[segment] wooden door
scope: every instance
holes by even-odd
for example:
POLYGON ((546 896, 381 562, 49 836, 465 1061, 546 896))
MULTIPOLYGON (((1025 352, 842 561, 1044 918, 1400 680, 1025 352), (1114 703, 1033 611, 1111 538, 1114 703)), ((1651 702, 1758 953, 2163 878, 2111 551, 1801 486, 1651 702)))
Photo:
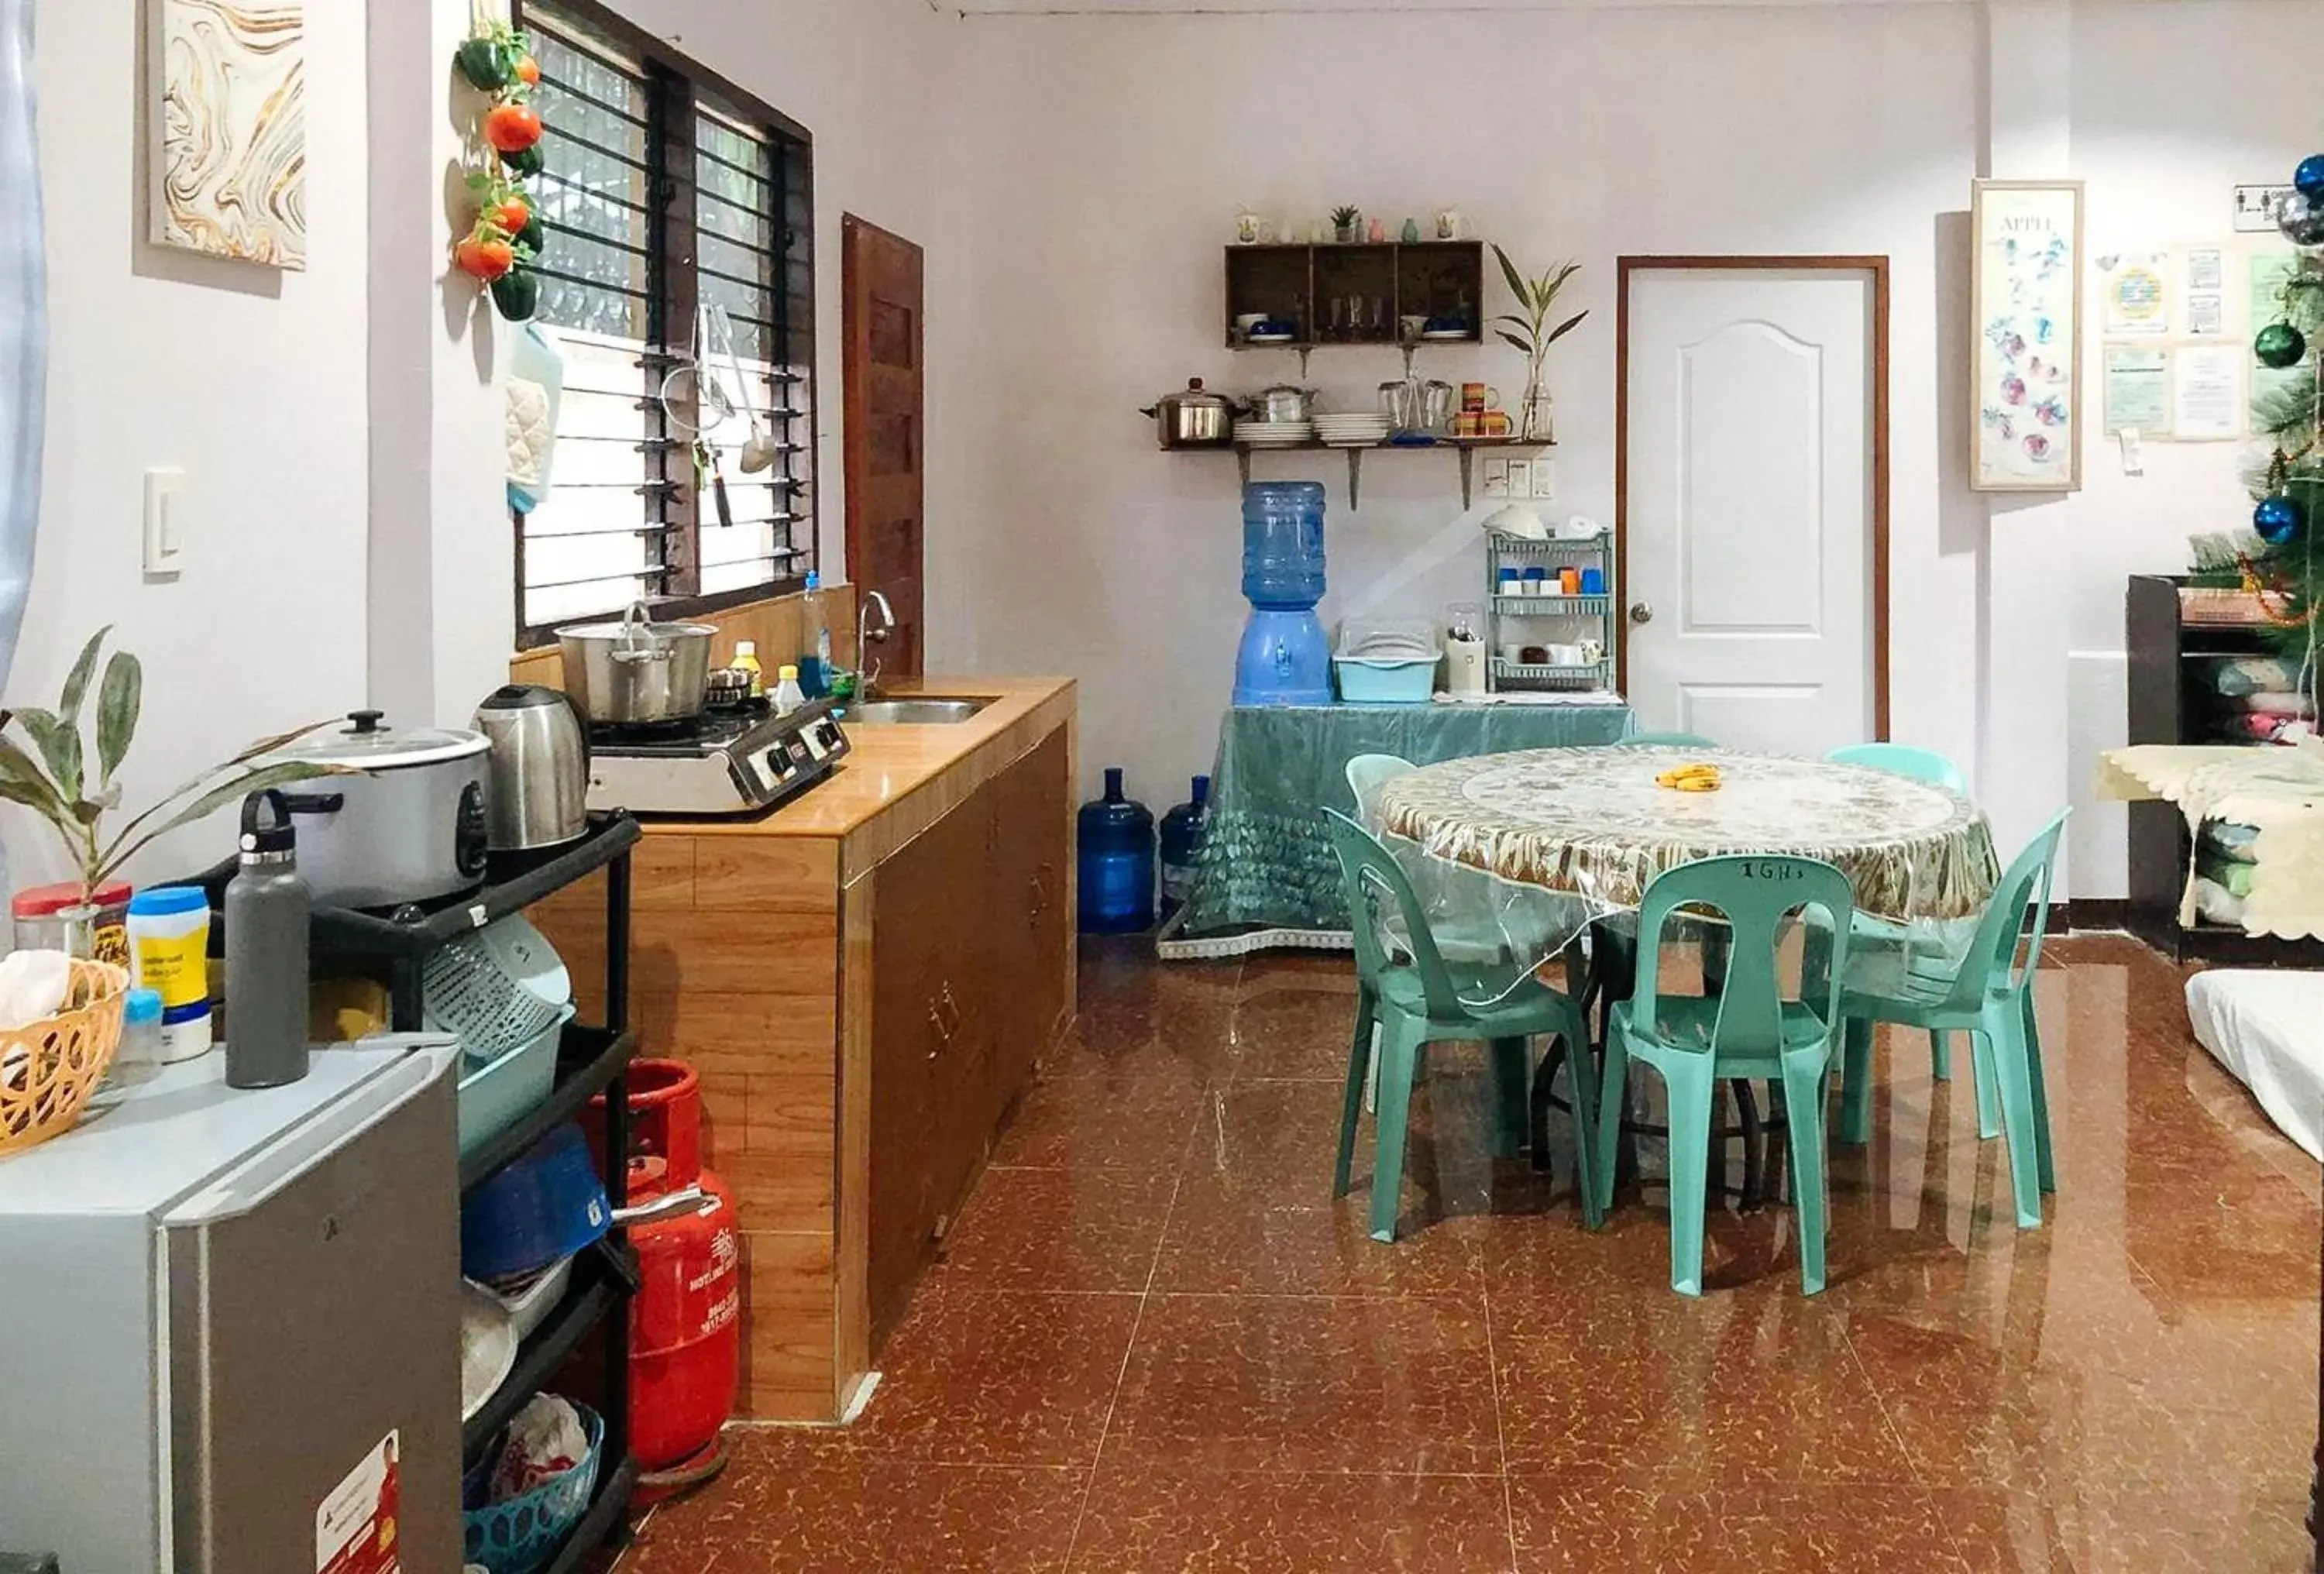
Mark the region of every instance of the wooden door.
POLYGON ((885 677, 918 676, 923 671, 925 490, 924 254, 918 246, 849 214, 843 220, 844 458, 848 576, 859 592, 881 591, 891 605, 898 624, 885 645, 862 653, 866 668, 876 659, 885 677))
POLYGON ((1885 487, 1880 400, 1883 276, 1877 267, 1659 265, 1644 259, 1624 272, 1621 591, 1627 603, 1625 688, 1647 729, 1699 732, 1727 744, 1809 755, 1882 734, 1880 589, 1885 487))

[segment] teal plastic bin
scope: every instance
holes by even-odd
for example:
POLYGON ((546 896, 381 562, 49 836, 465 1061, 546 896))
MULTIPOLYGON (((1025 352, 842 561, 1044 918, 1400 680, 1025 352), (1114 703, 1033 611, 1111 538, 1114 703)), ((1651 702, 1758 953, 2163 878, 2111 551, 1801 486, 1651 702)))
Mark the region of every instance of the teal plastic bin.
POLYGON ((535 1038, 488 1062, 467 1070, 457 1085, 457 1129, 459 1151, 463 1160, 509 1128, 545 1100, 554 1086, 562 1032, 576 1013, 570 1004, 563 1008, 554 1024, 535 1038))

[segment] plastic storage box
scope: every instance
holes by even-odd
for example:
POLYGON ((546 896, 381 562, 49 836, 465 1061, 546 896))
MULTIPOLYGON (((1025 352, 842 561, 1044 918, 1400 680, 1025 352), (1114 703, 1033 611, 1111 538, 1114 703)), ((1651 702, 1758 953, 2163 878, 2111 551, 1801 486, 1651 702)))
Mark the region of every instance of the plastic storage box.
POLYGON ((1434 689, 1440 653, 1434 625, 1425 620, 1397 620, 1360 622, 1352 620, 1343 625, 1334 663, 1341 701, 1351 704, 1427 704, 1434 689))
POLYGON ((549 1028, 522 1045, 481 1065, 466 1061, 457 1088, 457 1128, 459 1153, 464 1160, 519 1121, 548 1098, 554 1085, 563 1029, 575 1017, 575 1008, 567 1004, 549 1028))

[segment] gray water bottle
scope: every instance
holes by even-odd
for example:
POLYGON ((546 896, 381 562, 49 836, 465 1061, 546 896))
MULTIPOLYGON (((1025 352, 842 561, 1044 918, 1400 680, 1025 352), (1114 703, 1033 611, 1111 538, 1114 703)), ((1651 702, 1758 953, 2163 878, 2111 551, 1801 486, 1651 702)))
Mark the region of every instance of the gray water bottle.
POLYGON ((297 1082, 308 1074, 310 891, 296 867, 294 833, 287 804, 280 792, 270 790, 249 796, 243 807, 238 870, 226 885, 224 897, 227 1084, 239 1089, 270 1088, 297 1082), (262 810, 272 807, 275 824, 262 826, 262 810))

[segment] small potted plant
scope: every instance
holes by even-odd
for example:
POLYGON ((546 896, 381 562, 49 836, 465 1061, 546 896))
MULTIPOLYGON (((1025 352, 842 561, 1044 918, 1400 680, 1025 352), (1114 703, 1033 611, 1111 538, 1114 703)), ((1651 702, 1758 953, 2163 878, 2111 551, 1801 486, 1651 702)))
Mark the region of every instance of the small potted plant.
POLYGON ((1337 207, 1332 211, 1331 216, 1337 240, 1343 244, 1352 244, 1360 239, 1360 212, 1356 207, 1351 205, 1337 207))
MULTIPOLYGON (((93 762, 85 750, 83 712, 109 625, 89 640, 68 674, 56 708, 0 709, 0 800, 25 805, 54 830, 66 850, 85 899, 152 840, 243 799, 248 794, 335 773, 334 769, 309 762, 270 761, 264 758, 321 723, 257 741, 224 763, 196 775, 107 837, 106 815, 120 805, 121 789, 115 777, 134 738, 142 704, 142 667, 125 649, 113 653, 97 686, 93 762)), ((88 955, 97 908, 86 904, 61 916, 80 925, 75 954, 88 955)))
POLYGON ((1499 244, 1492 248, 1522 314, 1505 315, 1496 319, 1496 330, 1504 341, 1527 356, 1528 378, 1519 414, 1517 436, 1521 441, 1547 444, 1554 440, 1551 406, 1545 382, 1545 362, 1549 347, 1586 318, 1586 309, 1552 326, 1549 319, 1557 296, 1580 266, 1570 261, 1534 279, 1525 276, 1499 244))

